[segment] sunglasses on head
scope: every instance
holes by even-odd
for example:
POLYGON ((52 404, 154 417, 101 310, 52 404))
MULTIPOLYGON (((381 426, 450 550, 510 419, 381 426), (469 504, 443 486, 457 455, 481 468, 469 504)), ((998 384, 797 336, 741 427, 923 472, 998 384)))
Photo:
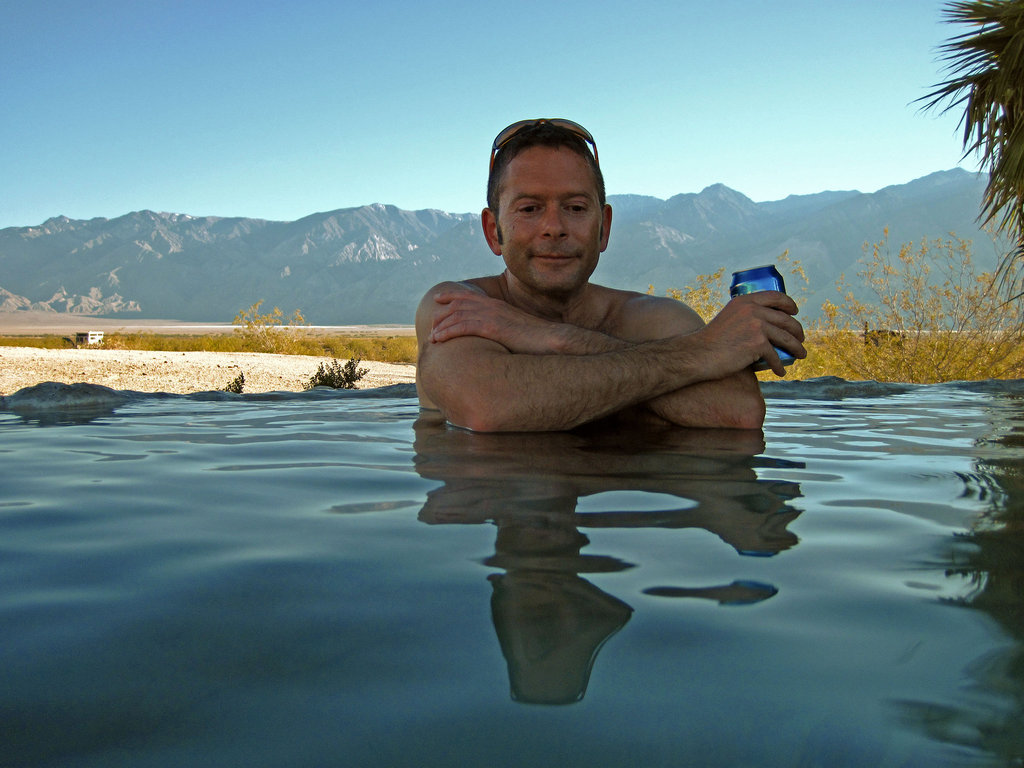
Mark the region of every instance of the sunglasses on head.
POLYGON ((599 168, 598 155, 595 141, 591 133, 578 123, 565 119, 533 119, 518 121, 508 126, 499 133, 493 142, 490 160, 490 167, 493 168, 496 153, 501 149, 512 139, 522 131, 539 125, 546 124, 569 131, 591 145, 595 162, 599 168))

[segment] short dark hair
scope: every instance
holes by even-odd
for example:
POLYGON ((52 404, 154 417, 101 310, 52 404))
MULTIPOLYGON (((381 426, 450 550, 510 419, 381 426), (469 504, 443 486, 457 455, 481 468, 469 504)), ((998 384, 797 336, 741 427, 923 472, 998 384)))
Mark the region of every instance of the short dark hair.
POLYGON ((606 202, 605 185, 603 175, 598 164, 583 138, 569 130, 546 122, 543 122, 520 131, 497 151, 488 177, 487 194, 487 205, 497 216, 500 184, 505 171, 510 162, 521 152, 535 146, 541 146, 555 148, 566 148, 582 156, 593 173, 598 192, 599 203, 603 207, 606 202))

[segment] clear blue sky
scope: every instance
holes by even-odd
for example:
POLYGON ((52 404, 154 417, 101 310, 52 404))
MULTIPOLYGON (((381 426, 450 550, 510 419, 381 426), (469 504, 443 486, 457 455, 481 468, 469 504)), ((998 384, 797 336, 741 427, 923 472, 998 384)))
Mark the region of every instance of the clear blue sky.
POLYGON ((936 47, 958 30, 943 20, 939 0, 645 0, 572 3, 553 0, 404 2, 331 0, 0 0, 0 227, 36 225, 53 215, 113 217, 141 209, 204 215, 295 219, 310 213, 377 202, 458 212, 480 211, 491 139, 506 124, 525 117, 564 116, 586 125, 596 136, 610 194, 639 193, 665 198, 721 182, 758 201, 834 189, 870 191, 960 165, 959 115, 923 114, 913 102, 943 77, 936 47))

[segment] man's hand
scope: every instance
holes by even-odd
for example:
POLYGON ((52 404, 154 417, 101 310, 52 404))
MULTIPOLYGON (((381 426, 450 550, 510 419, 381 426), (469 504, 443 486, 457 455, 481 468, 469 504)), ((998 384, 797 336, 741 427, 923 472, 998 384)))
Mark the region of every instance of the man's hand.
POLYGON ((734 298, 699 333, 707 349, 709 369, 724 376, 732 373, 761 359, 765 360, 776 375, 785 376, 785 369, 774 347, 784 349, 798 358, 806 357, 806 350, 803 345, 804 333, 802 326, 793 316, 798 312, 797 304, 787 294, 772 291, 763 291, 734 298))
POLYGON ((511 352, 519 354, 585 354, 606 351, 623 346, 610 337, 569 324, 548 320, 531 315, 502 300, 488 297, 474 288, 440 288, 433 297, 438 308, 434 314, 429 339, 430 343, 440 343, 462 336, 476 336, 497 342, 511 352))
POLYGON ((434 316, 429 340, 433 343, 438 343, 462 336, 477 336, 498 342, 510 351, 531 354, 542 354, 556 351, 557 346, 555 342, 552 323, 529 315, 501 300, 491 298, 478 291, 468 289, 440 290, 433 298, 439 307, 434 316))

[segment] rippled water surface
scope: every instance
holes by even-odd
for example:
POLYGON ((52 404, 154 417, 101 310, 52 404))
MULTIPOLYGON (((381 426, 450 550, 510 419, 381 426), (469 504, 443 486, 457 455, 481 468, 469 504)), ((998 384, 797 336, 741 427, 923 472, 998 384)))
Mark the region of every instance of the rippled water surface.
POLYGON ((687 430, 487 436, 447 428, 421 416, 408 388, 254 396, 149 396, 62 389, 38 397, 8 397, 0 414, 0 766, 867 766, 1020 765, 1024 752, 1024 387, 1020 382, 891 387, 823 381, 771 385, 765 433, 687 430))

